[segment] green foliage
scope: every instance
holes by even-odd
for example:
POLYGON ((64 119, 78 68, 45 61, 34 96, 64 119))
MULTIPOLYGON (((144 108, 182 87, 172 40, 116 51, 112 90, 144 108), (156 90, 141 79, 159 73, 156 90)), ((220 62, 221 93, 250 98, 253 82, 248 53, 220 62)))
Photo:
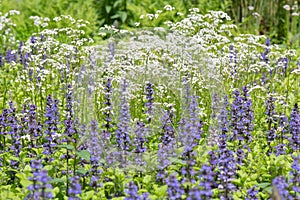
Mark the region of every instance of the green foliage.
MULTIPOLYGON (((214 93, 218 93, 221 99, 225 94, 229 96, 229 103, 233 101, 232 91, 246 85, 250 87, 249 94, 253 103, 254 127, 251 131, 253 139, 244 150, 245 156, 243 164, 238 166, 237 174, 233 182, 238 189, 233 195, 235 199, 244 199, 248 189, 254 186, 258 186, 260 198, 266 199, 270 198, 272 180, 279 175, 289 178, 293 155, 298 155, 299 151, 293 153, 287 138, 277 139, 268 144, 266 133, 268 129, 265 102, 269 94, 277 97, 275 103, 277 113, 289 115, 294 104, 299 102, 299 59, 294 50, 282 49, 275 45, 265 46, 265 38, 252 35, 239 35, 225 13, 221 12, 211 12, 201 15, 194 9, 187 17, 179 16, 174 6, 184 13, 193 3, 173 1, 154 2, 146 1, 107 1, 105 9, 101 14, 106 15, 108 24, 118 20, 125 27, 136 20, 141 23, 141 27, 163 25, 166 20, 173 21, 168 28, 156 27, 152 30, 135 30, 122 38, 122 32, 114 29, 108 30, 118 36, 107 42, 95 47, 93 41, 80 31, 88 31, 94 24, 78 27, 81 23, 66 16, 49 21, 49 27, 20 25, 25 32, 19 38, 35 33, 36 42, 26 42, 16 61, 6 62, 0 69, 0 109, 7 108, 7 100, 13 100, 18 110, 17 119, 21 122, 25 116, 22 112, 23 104, 34 103, 37 107, 37 120, 45 123, 45 97, 50 94, 59 101, 59 124, 56 131, 59 139, 72 139, 58 144, 51 155, 43 154, 43 145, 39 144, 34 148, 28 148, 33 144, 31 135, 23 135, 19 140, 22 149, 17 157, 11 147, 15 139, 8 133, 13 128, 9 126, 5 127, 1 120, 0 149, 1 165, 0 178, 0 199, 23 199, 30 193, 28 187, 33 181, 28 179, 33 175, 30 165, 30 161, 37 158, 42 160, 43 167, 51 178, 52 194, 57 199, 67 199, 70 176, 79 175, 83 193, 78 196, 82 199, 124 199, 127 185, 131 180, 138 186, 139 194, 149 191, 151 199, 167 199, 168 193, 165 180, 157 182, 158 160, 157 152, 161 144, 163 110, 172 109, 176 115, 169 124, 174 130, 176 140, 173 152, 175 156, 167 158, 171 162, 164 168, 167 176, 176 172, 179 180, 184 180, 185 176, 181 168, 187 165, 187 161, 181 156, 185 148, 178 132, 179 122, 185 116, 183 98, 185 91, 182 81, 188 77, 194 94, 200 98, 196 101, 200 106, 197 117, 203 124, 203 134, 193 150, 196 154, 192 158, 195 163, 192 167, 198 174, 203 164, 209 163, 209 152, 218 148, 216 143, 210 144, 213 133, 220 134, 218 119, 212 117, 219 108, 212 108, 212 104, 216 103, 212 97, 214 93), (129 81, 128 96, 133 129, 136 121, 148 121, 144 106, 147 101, 145 94, 145 83, 150 80, 154 85, 155 111, 151 123, 147 124, 147 151, 141 155, 133 151, 136 146, 131 146, 129 151, 121 151, 117 145, 115 131, 118 122, 120 97, 119 95, 120 83, 125 79, 129 81), (66 90, 68 83, 74 86, 74 116, 79 118, 75 125, 76 133, 70 138, 64 135, 66 128, 66 90), (108 94, 104 89, 106 78, 112 78, 112 107, 111 126, 108 130, 112 135, 106 147, 102 137, 107 130, 103 126, 108 104, 103 102, 108 94), (97 128, 101 149, 101 157, 96 166, 92 162, 91 143, 91 131, 88 122, 96 117, 100 124, 97 128), (286 145, 286 154, 277 156, 272 151, 280 142, 286 145), (127 164, 124 168, 120 163, 124 160, 111 164, 108 156, 118 159, 121 153, 127 164), (129 10, 136 11, 135 3, 144 7, 133 15, 123 15, 129 10), (96 187, 90 185, 95 170, 99 178, 96 187), (268 48, 269 63, 262 61, 261 54, 268 48), (282 58, 288 58, 288 70, 284 71, 282 58), (146 165, 135 164, 136 158, 142 158, 146 165), (31 54, 25 65, 19 59, 31 54), (18 170, 11 166, 11 161, 18 161, 18 170), (171 3, 171 9, 164 8, 165 3, 171 3), (162 7, 163 11, 157 11, 155 7, 162 7), (264 76, 268 78, 265 82, 261 81, 264 76), (144 19, 140 19, 140 15, 144 15, 144 19), (234 57, 231 48, 234 47, 234 57), (25 26, 30 30, 26 32, 25 26)), ((205 0, 197 2, 205 6, 201 12, 209 8, 227 7, 229 2, 207 5, 205 0)), ((52 14, 61 14, 69 7, 62 0, 61 7, 56 7, 52 14)), ((186 191, 199 184, 199 178, 196 182, 188 181, 182 185, 186 191)), ((228 149, 235 151, 241 146, 237 142, 228 142, 228 149)), ((35 143, 46 140, 45 135, 48 125, 42 124, 42 137, 35 143)), ((25 134, 23 124, 19 124, 20 130, 18 134, 25 134)), ((214 188, 214 198, 218 196, 220 189, 214 188)), ((135 139, 135 130, 131 129, 130 138, 135 139)), ((275 135, 280 135, 282 130, 277 129, 275 135)), ((17 22, 16 35, 20 31, 17 22)), ((45 1, 39 9, 46 6, 45 1)), ((228 136, 233 133, 229 129, 228 136)), ((215 172, 221 169, 215 168, 215 172)))
MULTIPOLYGON (((62 15, 71 15, 75 19, 81 19, 86 20, 90 22, 90 24, 86 31, 87 35, 94 37, 97 32, 97 26, 96 28, 97 19, 97 15, 96 10, 93 6, 92 1, 80 0, 46 0, 48 1, 40 0, 2 0, 0 10, 3 13, 7 12, 10 10, 16 10, 20 11, 20 15, 15 17, 14 20, 16 26, 14 30, 16 34, 17 40, 26 41, 37 29, 34 25, 32 20, 29 19, 30 16, 46 17, 50 19, 62 15)), ((60 26, 56 28, 61 28, 60 26)))
POLYGON ((133 24, 132 17, 132 13, 128 12, 127 5, 127 0, 118 0, 114 1, 106 0, 93 0, 94 5, 97 10, 98 18, 98 23, 96 23, 100 26, 102 26, 105 24, 111 25, 113 24, 117 27, 118 27, 122 24, 133 24))

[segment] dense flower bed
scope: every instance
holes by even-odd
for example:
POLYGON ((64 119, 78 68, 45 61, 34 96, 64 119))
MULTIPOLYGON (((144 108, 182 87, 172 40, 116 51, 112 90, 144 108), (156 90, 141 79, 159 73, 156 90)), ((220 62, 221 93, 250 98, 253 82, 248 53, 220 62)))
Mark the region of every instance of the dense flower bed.
MULTIPOLYGON (((263 36, 235 34, 236 25, 231 24, 228 14, 214 10, 204 15, 199 14, 197 9, 192 9, 186 19, 176 23, 166 22, 167 28, 158 27, 150 30, 125 31, 106 26, 100 30, 100 35, 109 34, 111 38, 95 46, 92 40, 84 37, 84 29, 89 23, 66 16, 57 17, 48 23, 65 22, 66 28, 50 29, 45 25, 39 27, 40 31, 24 42, 17 42, 9 31, 0 37, 4 50, 0 57, 0 87, 2 92, 0 97, 2 111, 0 117, 0 150, 1 180, 0 193, 1 199, 216 199, 298 199, 300 194, 300 165, 300 117, 298 105, 300 98, 300 61, 294 49, 282 49, 263 36)), ((14 26, 8 15, 4 15, 1 22, 3 27, 14 26)))

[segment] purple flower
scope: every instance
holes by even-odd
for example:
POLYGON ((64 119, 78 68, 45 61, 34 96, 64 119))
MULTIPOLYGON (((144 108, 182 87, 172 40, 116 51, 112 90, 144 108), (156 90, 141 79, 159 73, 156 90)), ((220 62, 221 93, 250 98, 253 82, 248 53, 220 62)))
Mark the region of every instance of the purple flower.
POLYGON ((81 188, 80 181, 80 177, 78 176, 74 176, 70 178, 70 185, 68 189, 68 192, 69 200, 79 200, 81 199, 77 196, 82 193, 81 188))
POLYGON ((234 100, 231 106, 231 125, 233 134, 231 139, 234 140, 240 140, 238 141, 244 140, 243 133, 244 128, 242 119, 245 114, 244 115, 243 104, 243 100, 242 98, 239 90, 235 90, 233 93, 234 97, 234 100))
POLYGON ((116 138, 118 146, 121 150, 123 150, 128 151, 130 147, 131 143, 130 136, 130 122, 131 118, 130 113, 130 108, 129 104, 126 99, 126 94, 127 84, 125 80, 124 81, 122 87, 121 93, 120 114, 119 118, 119 122, 117 126, 118 128, 116 131, 116 138))
POLYGON ((76 132, 73 109, 73 99, 72 97, 73 93, 71 85, 68 85, 67 89, 66 100, 66 104, 65 109, 66 113, 64 123, 65 127, 64 136, 64 140, 63 138, 62 142, 67 142, 68 144, 72 142, 75 143, 76 141, 75 137, 73 136, 77 133, 76 132))
POLYGON ((252 132, 253 125, 252 121, 253 121, 252 101, 249 97, 248 91, 247 87, 243 87, 243 94, 241 95, 239 90, 236 90, 233 92, 234 96, 234 100, 231 106, 231 124, 233 135, 231 139, 234 140, 238 140, 241 146, 242 142, 247 143, 252 141, 251 130, 252 132))
POLYGON ((172 141, 175 140, 175 132, 173 124, 174 113, 172 107, 169 108, 169 109, 165 111, 162 117, 161 122, 162 122, 162 126, 161 128, 163 132, 162 131, 162 136, 158 139, 165 145, 166 145, 172 141))
POLYGON ((195 164, 195 160, 196 154, 194 150, 194 147, 196 147, 201 137, 202 131, 202 123, 201 123, 199 115, 200 109, 197 100, 199 98, 193 95, 191 96, 186 96, 190 99, 186 99, 186 102, 188 102, 186 117, 181 119, 181 123, 179 128, 179 132, 182 144, 184 145, 184 150, 182 154, 183 159, 185 164, 186 165, 182 167, 182 174, 184 174, 187 179, 185 180, 193 182, 194 181, 193 176, 195 173, 195 169, 194 171, 193 167, 195 164))
POLYGON ((28 186, 28 190, 31 191, 32 191, 31 198, 35 200, 44 199, 51 199, 52 197, 52 191, 51 193, 52 185, 48 182, 52 179, 48 176, 48 174, 46 170, 42 170, 43 166, 40 160, 32 160, 30 165, 32 169, 32 172, 33 176, 31 176, 30 175, 29 180, 33 182, 33 184, 28 186))
POLYGON ((300 148, 300 119, 298 107, 298 104, 295 104, 295 106, 292 111, 290 119, 290 133, 291 135, 289 139, 289 144, 291 148, 295 151, 299 150, 300 148))
POLYGON ((58 134, 57 132, 58 130, 59 119, 58 104, 58 100, 54 100, 50 94, 47 98, 46 109, 45 118, 46 118, 45 122, 45 126, 46 130, 45 131, 45 139, 47 140, 44 144, 44 154, 48 155, 52 154, 53 150, 53 147, 56 146, 58 134))
POLYGON ((6 52, 5 59, 7 63, 16 62, 17 59, 15 58, 17 57, 15 53, 14 54, 12 50, 7 50, 6 52))
POLYGON ((90 153, 91 157, 90 159, 92 164, 95 163, 99 163, 102 150, 100 145, 99 136, 98 128, 98 124, 96 120, 92 120, 90 124, 90 137, 88 145, 88 149, 90 153))
MULTIPOLYGON (((209 163, 212 167, 213 171, 217 166, 218 162, 218 152, 215 150, 213 150, 208 153, 209 155, 209 163)), ((225 143, 226 145, 226 142, 225 143)))
POLYGON ((149 123, 151 122, 151 118, 153 114, 153 110, 154 96, 153 97, 154 93, 153 87, 154 85, 150 82, 149 81, 146 85, 145 90, 146 90, 145 95, 146 93, 146 98, 147 102, 144 104, 146 109, 145 113, 147 114, 147 122, 149 123))
POLYGON ((276 116, 277 114, 275 110, 275 106, 274 101, 275 103, 275 98, 274 98, 271 96, 270 95, 267 99, 266 104, 266 111, 267 119, 267 123, 275 123, 277 121, 276 116))
POLYGON ((3 57, 1 53, 0 54, 0 67, 3 67, 4 65, 3 57))
POLYGON ((283 67, 283 74, 286 74, 286 69, 287 71, 289 61, 287 57, 286 57, 284 58, 283 59, 283 64, 284 62, 283 67))
POLYGON ((227 133, 229 132, 229 128, 228 113, 228 109, 229 105, 228 98, 229 97, 225 96, 223 102, 223 106, 220 113, 219 118, 219 125, 221 132, 221 136, 222 134, 221 138, 225 140, 227 140, 227 133))
POLYGON ((238 149, 236 152, 237 158, 236 163, 240 165, 244 165, 243 164, 245 157, 245 153, 242 149, 238 149))
POLYGON ((253 121, 254 115, 253 117, 252 100, 249 98, 248 89, 245 85, 242 90, 243 92, 243 110, 245 111, 245 115, 243 119, 245 128, 245 132, 244 135, 246 140, 250 142, 252 141, 251 131, 252 131, 254 124, 253 126, 253 121))
POLYGON ((91 164, 91 168, 89 172, 91 175, 91 177, 90 186, 94 188, 95 189, 101 185, 98 182, 98 181, 100 177, 99 176, 102 171, 97 168, 100 166, 100 161, 103 150, 99 138, 98 124, 96 120, 92 120, 90 124, 90 136, 87 148, 90 153, 91 157, 90 158, 91 164))
POLYGON ((30 163, 31 168, 36 171, 38 171, 43 168, 43 166, 40 160, 31 160, 30 163))
POLYGON ((234 64, 231 70, 231 76, 235 77, 233 76, 235 76, 237 72, 236 68, 237 62, 237 53, 233 45, 230 45, 229 48, 229 55, 230 63, 234 63, 234 64))
POLYGON ((275 145, 275 152, 276 156, 282 155, 286 154, 286 149, 285 144, 280 143, 280 145, 279 143, 276 147, 275 145))
POLYGON ((32 44, 35 44, 37 40, 34 36, 31 36, 30 41, 32 44))
POLYGON ((232 181, 235 178, 236 174, 236 162, 233 151, 227 149, 226 145, 219 145, 219 149, 218 168, 217 178, 218 180, 218 189, 222 192, 220 197, 222 198, 229 199, 231 198, 231 192, 235 190, 236 188, 232 181))
POLYGON ((177 156, 176 155, 174 151, 174 150, 176 146, 175 144, 176 144, 174 140, 172 141, 166 145, 162 144, 159 144, 159 148, 157 154, 158 167, 157 180, 161 182, 164 177, 165 179, 166 173, 165 169, 171 164, 170 160, 170 156, 171 157, 177 156))
POLYGON ((104 122, 103 126, 105 130, 102 132, 104 138, 107 142, 110 139, 111 131, 113 127, 112 122, 112 102, 111 98, 112 92, 112 82, 111 84, 112 79, 110 78, 108 78, 105 85, 104 90, 104 103, 105 109, 103 113, 104 117, 104 122))
MULTIPOLYGON (((287 189, 288 189, 288 185, 285 179, 285 177, 281 176, 274 178, 272 182, 273 190, 273 195, 279 195, 281 200, 290 199, 291 199, 289 193, 287 189)), ((276 199, 279 198, 278 196, 276 199)))
POLYGON ((139 153, 144 153, 146 150, 147 149, 145 145, 146 141, 146 128, 144 123, 138 121, 136 124, 135 138, 134 139, 135 148, 134 152, 139 153))
POLYGON ((28 120, 28 129, 26 131, 31 137, 32 139, 37 140, 38 140, 38 138, 42 136, 42 135, 39 129, 39 124, 36 120, 36 106, 34 104, 30 104, 32 105, 29 105, 29 111, 27 112, 27 116, 26 116, 28 120))
POLYGON ((129 196, 124 199, 126 200, 140 200, 140 197, 137 192, 138 192, 138 189, 136 185, 135 185, 133 181, 130 181, 128 185, 128 189, 126 191, 127 195, 129 196))
POLYGON ((258 189, 257 191, 255 186, 253 187, 249 189, 248 189, 247 193, 246 200, 259 200, 258 196, 257 198, 258 193, 258 189))
POLYGON ((22 41, 20 41, 18 48, 18 53, 20 57, 20 63, 23 64, 23 60, 22 47, 24 46, 24 42, 22 41))
POLYGON ((168 195, 168 198, 171 200, 175 200, 182 199, 182 195, 185 193, 183 188, 179 182, 176 177, 177 176, 173 174, 171 175, 170 175, 168 179, 166 181, 168 187, 167 191, 168 195))
POLYGON ((276 123, 277 119, 276 117, 277 113, 275 111, 275 103, 274 105, 275 99, 271 96, 270 95, 267 99, 266 104, 266 114, 267 118, 266 120, 268 127, 266 134, 267 132, 267 137, 269 149, 269 153, 273 152, 272 151, 271 142, 275 140, 276 136, 275 132, 277 128, 276 125, 278 124, 276 123))
POLYGON ((141 195, 138 194, 138 188, 133 181, 130 181, 128 185, 128 187, 125 191, 127 195, 128 196, 123 199, 126 200, 149 200, 148 195, 149 195, 148 193, 144 193, 141 195))
POLYGON ((199 112, 200 110, 198 105, 197 98, 196 96, 192 96, 191 95, 190 100, 185 100, 189 102, 188 107, 187 114, 186 118, 182 118, 180 123, 179 130, 180 139, 182 143, 184 146, 184 153, 191 152, 195 146, 197 146, 198 143, 201 137, 202 131, 202 124, 199 117, 199 112))
POLYGON ((266 41, 266 46, 268 47, 266 47, 264 52, 262 53, 261 54, 260 60, 263 62, 264 62, 268 64, 270 60, 268 57, 268 55, 270 52, 270 48, 269 46, 271 45, 270 38, 267 38, 266 41))
POLYGON ((289 124, 287 116, 283 114, 281 114, 279 118, 279 128, 281 129, 280 134, 277 135, 279 140, 280 140, 281 144, 282 143, 284 138, 289 138, 285 135, 289 132, 289 124))
MULTIPOLYGON (((9 134, 8 133, 7 128, 9 125, 9 117, 10 113, 8 109, 3 109, 2 113, 0 117, 0 124, 1 130, 0 134, 3 135, 9 134)), ((3 145, 4 145, 5 148, 5 140, 3 145)))
POLYGON ((204 164, 201 169, 200 172, 199 179, 200 177, 200 182, 199 186, 201 187, 200 193, 201 199, 212 199, 212 194, 213 196, 212 190, 213 188, 216 184, 214 180, 215 175, 212 170, 211 166, 204 164))
POLYGON ((293 163, 291 166, 292 170, 290 172, 291 179, 289 181, 290 185, 291 183, 291 188, 294 193, 293 195, 294 199, 298 199, 300 196, 300 165, 299 160, 300 162, 300 156, 295 156, 294 155, 293 160, 294 158, 293 163))
MULTIPOLYGON (((21 152, 21 147, 22 147, 21 143, 21 139, 19 122, 16 115, 16 109, 11 101, 9 103, 10 108, 9 109, 9 114, 7 120, 8 120, 8 124, 10 128, 10 131, 8 132, 11 136, 11 142, 10 149, 14 152, 14 156, 19 157, 19 153, 21 152)), ((19 162, 12 161, 11 165, 13 163, 14 163, 13 166, 17 167, 18 163, 19 162)))
POLYGON ((189 192, 187 197, 186 200, 202 200, 201 195, 201 190, 197 187, 193 187, 189 192))

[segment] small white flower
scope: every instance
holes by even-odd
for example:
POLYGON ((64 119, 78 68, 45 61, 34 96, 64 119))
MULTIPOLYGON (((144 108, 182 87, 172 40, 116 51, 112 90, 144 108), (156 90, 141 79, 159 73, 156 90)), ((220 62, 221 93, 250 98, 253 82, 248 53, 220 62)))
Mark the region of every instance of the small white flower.
POLYGON ((56 22, 61 21, 61 17, 56 17, 52 19, 55 21, 56 22))
POLYGON ((42 27, 44 28, 48 26, 48 23, 42 23, 41 26, 42 27))
POLYGON ((192 8, 188 10, 191 12, 199 13, 198 12, 200 11, 199 8, 192 8))
POLYGON ((293 11, 292 16, 299 16, 299 13, 294 12, 293 11))
POLYGON ((256 12, 252 13, 252 15, 256 18, 260 17, 260 14, 256 12))
MULTIPOLYGON (((135 26, 139 26, 141 24, 139 22, 135 22, 135 26)), ((1 30, 1 29, 0 28, 0 30, 1 30)))
POLYGON ((248 6, 248 10, 252 11, 253 9, 254 11, 254 6, 248 6))
POLYGON ((146 15, 151 21, 153 19, 154 15, 152 14, 146 14, 146 15))
POLYGON ((162 12, 162 10, 158 10, 157 9, 156 14, 161 14, 162 12))
POLYGON ((297 11, 298 10, 298 6, 299 5, 295 4, 292 6, 292 10, 296 10, 297 11))
POLYGON ((29 134, 21 136, 21 140, 22 139, 30 140, 31 139, 29 134))
POLYGON ((291 9, 289 5, 287 5, 287 4, 283 6, 284 9, 288 11, 291 9))
POLYGON ((10 10, 9 13, 11 15, 16 15, 14 14, 19 15, 20 13, 20 12, 16 10, 10 10))
POLYGON ((166 5, 164 8, 165 10, 170 11, 174 10, 175 8, 170 5, 166 5))
POLYGON ((179 16, 183 16, 184 14, 180 12, 177 12, 178 17, 179 16))
POLYGON ((52 135, 53 139, 55 139, 61 137, 61 134, 55 133, 52 135))

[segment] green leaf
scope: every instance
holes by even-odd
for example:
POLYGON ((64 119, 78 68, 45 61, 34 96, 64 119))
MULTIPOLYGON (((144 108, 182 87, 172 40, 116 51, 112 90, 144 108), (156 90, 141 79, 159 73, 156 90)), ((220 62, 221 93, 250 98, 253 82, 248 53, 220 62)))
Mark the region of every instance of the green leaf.
POLYGON ((64 148, 69 150, 73 150, 74 148, 74 146, 70 145, 57 145, 57 147, 64 148))
POLYGON ((104 187, 108 186, 109 187, 114 187, 116 185, 112 182, 107 182, 103 184, 104 187))
POLYGON ((83 150, 75 153, 79 156, 79 157, 84 159, 88 161, 90 161, 90 154, 87 150, 83 150))
POLYGON ((52 190, 53 196, 56 196, 60 191, 59 187, 56 187, 52 190))
POLYGON ((24 188, 28 188, 28 186, 32 184, 32 182, 28 180, 24 179, 23 178, 20 182, 21 184, 24 188))
POLYGON ((275 162, 276 166, 281 166, 285 164, 285 156, 283 155, 279 155, 281 156, 276 157, 275 162))
POLYGON ((63 183, 66 181, 64 179, 58 178, 54 178, 56 179, 52 179, 52 180, 48 182, 53 183, 63 183))
POLYGON ((83 175, 87 173, 87 172, 84 168, 80 168, 76 170, 76 172, 83 175))
POLYGON ((115 3, 113 5, 114 8, 117 8, 118 5, 121 4, 121 0, 119 0, 115 1, 115 3))
POLYGON ((269 184, 271 183, 265 182, 263 183, 261 183, 257 184, 257 186, 263 189, 271 185, 269 184))
POLYGON ((120 18, 120 16, 117 12, 117 14, 111 16, 110 18, 112 19, 116 19, 120 18))
POLYGON ((154 185, 155 190, 155 194, 158 196, 162 197, 166 196, 167 192, 167 185, 164 185, 160 187, 157 187, 157 185, 154 185))
POLYGON ((269 193, 273 192, 272 191, 272 187, 270 186, 263 189, 263 191, 265 191, 269 193))
POLYGON ((25 166, 23 171, 26 172, 31 172, 32 169, 31 169, 30 165, 27 165, 25 166))
POLYGON ((184 165, 185 164, 183 160, 176 158, 171 157, 170 160, 171 163, 175 164, 179 164, 184 165))
POLYGON ((93 195, 94 195, 94 191, 87 191, 89 192, 84 192, 83 195, 82 199, 85 200, 86 199, 87 200, 92 199, 93 195))
POLYGON ((126 21, 127 17, 127 12, 120 11, 122 12, 119 12, 120 17, 122 22, 124 23, 126 21))
POLYGON ((151 182, 151 176, 150 175, 146 175, 143 179, 143 183, 147 184, 151 182))
POLYGON ((107 15, 108 14, 109 14, 112 8, 111 6, 107 5, 105 7, 107 15))

